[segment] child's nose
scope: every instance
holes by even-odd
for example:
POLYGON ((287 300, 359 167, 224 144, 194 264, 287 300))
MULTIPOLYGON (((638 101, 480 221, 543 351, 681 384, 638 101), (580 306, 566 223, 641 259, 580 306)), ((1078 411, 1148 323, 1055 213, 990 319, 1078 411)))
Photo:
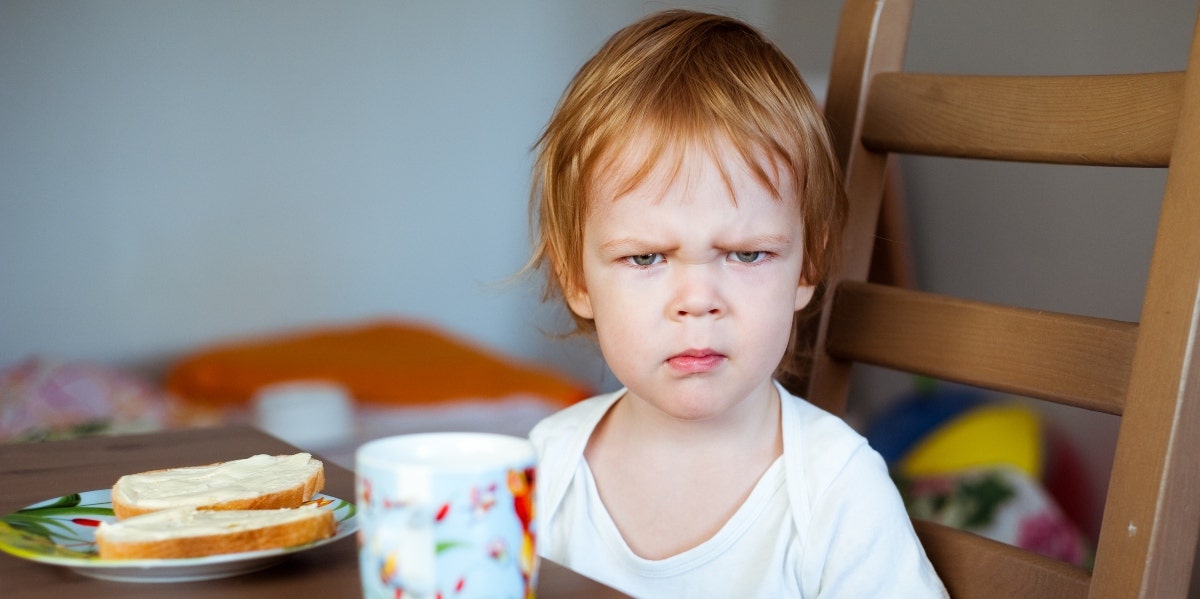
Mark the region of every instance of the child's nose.
POLYGON ((718 278, 709 264, 699 264, 681 267, 676 270, 674 296, 669 309, 673 318, 680 318, 702 316, 722 316, 725 311, 718 278))

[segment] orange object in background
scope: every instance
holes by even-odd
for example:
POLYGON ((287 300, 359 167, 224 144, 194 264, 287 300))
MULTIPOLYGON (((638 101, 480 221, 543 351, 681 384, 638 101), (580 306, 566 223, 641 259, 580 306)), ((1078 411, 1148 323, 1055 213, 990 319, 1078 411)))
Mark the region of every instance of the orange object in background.
POLYGON ((289 334, 272 335, 220 344, 183 358, 169 370, 165 383, 168 390, 186 400, 211 408, 245 406, 260 387, 276 383, 300 380, 331 380, 346 388, 357 401, 398 406, 433 404, 454 400, 498 398, 515 395, 537 396, 565 406, 591 395, 586 386, 544 368, 518 363, 454 338, 430 326, 400 321, 382 321, 352 326, 316 328, 289 334))

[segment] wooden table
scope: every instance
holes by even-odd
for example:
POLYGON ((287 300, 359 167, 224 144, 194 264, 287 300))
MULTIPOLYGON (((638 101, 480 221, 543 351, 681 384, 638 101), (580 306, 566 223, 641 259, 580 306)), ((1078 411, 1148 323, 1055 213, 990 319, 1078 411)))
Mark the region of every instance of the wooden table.
MULTIPOLYGON (((246 457, 259 453, 286 454, 300 450, 252 427, 228 427, 0 446, 0 516, 38 502, 71 493, 109 488, 120 475, 153 469, 202 464, 246 457)), ((145 597, 210 597, 233 598, 307 597, 336 598, 361 596, 355 543, 351 536, 316 549, 289 555, 280 563, 261 571, 225 579, 180 583, 121 583, 94 579, 61 567, 33 562, 0 552, 0 594, 6 599, 33 597, 119 597, 126 599, 145 597)), ((554 563, 542 560, 538 588, 538 598, 602 599, 626 596, 554 563)), ((354 498, 354 476, 349 470, 327 462, 325 494, 347 499, 354 498)))

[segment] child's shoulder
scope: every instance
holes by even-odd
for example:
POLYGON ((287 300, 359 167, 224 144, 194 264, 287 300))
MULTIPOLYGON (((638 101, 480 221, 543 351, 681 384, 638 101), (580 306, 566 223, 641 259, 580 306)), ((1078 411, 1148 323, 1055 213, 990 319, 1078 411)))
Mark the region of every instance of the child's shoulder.
POLYGON ((870 446, 865 438, 841 418, 826 411, 798 397, 784 394, 783 418, 785 451, 788 455, 789 472, 801 476, 806 487, 815 492, 826 487, 848 472, 871 472, 870 477, 887 479, 887 471, 882 459, 870 446))
POLYGON ((852 448, 867 444, 865 438, 843 419, 787 391, 780 386, 782 402, 782 417, 785 429, 799 430, 813 441, 836 442, 852 448))
POLYGON ((538 455, 538 500, 541 513, 552 514, 564 494, 591 435, 597 424, 623 391, 601 395, 576 403, 544 418, 531 431, 529 437, 538 455))
POLYGON ((552 414, 540 420, 530 433, 530 439, 540 451, 550 443, 563 441, 568 437, 582 435, 585 439, 624 390, 596 396, 576 403, 552 414))
POLYGON ((818 407, 799 397, 793 396, 790 403, 796 417, 796 422, 807 435, 820 437, 826 441, 836 441, 854 445, 866 443, 866 439, 843 419, 818 407))

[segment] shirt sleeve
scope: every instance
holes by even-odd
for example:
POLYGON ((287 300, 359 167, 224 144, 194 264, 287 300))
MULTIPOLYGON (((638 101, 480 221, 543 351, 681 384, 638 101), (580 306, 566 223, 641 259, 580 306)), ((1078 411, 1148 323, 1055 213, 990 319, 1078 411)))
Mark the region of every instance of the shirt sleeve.
POLYGON ((843 467, 813 501, 805 552, 807 567, 800 567, 805 575, 819 577, 818 596, 824 598, 857 597, 902 597, 907 598, 948 597, 946 590, 928 560, 916 534, 897 490, 881 457, 864 443, 848 457, 843 467))

